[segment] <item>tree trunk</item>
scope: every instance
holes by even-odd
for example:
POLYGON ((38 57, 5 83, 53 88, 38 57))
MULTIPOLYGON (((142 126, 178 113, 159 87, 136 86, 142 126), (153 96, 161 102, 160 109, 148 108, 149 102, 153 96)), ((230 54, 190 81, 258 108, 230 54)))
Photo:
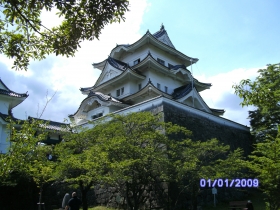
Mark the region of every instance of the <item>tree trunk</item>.
POLYGON ((85 186, 84 185, 82 181, 80 181, 79 184, 82 195, 81 198, 82 200, 83 210, 88 210, 88 205, 87 194, 90 188, 93 184, 93 182, 89 183, 89 185, 85 186))
POLYGON ((88 190, 85 190, 85 189, 80 192, 82 192, 82 196, 83 210, 88 210, 88 205, 87 194, 88 190))
POLYGON ((38 210, 42 210, 41 202, 42 200, 43 184, 42 186, 41 184, 40 188, 39 199, 38 206, 38 210))
POLYGON ((196 184, 193 184, 192 187, 192 210, 197 210, 197 188, 196 184))

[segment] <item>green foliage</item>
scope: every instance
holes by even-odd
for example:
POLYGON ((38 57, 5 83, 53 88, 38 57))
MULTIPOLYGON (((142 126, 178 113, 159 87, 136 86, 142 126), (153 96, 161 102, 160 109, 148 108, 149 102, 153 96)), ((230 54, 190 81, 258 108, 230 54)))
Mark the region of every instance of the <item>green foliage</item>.
POLYGON ((16 122, 11 119, 7 119, 9 122, 7 126, 7 130, 9 131, 7 141, 11 141, 11 145, 9 148, 7 153, 0 156, 0 161, 1 165, 0 170, 0 174, 1 180, 6 178, 11 173, 15 171, 25 172, 29 172, 30 168, 30 165, 36 156, 39 155, 38 150, 42 150, 38 146, 38 142, 45 140, 48 134, 42 129, 40 121, 16 121, 16 122))
POLYGON ((19 173, 24 176, 31 177, 36 184, 40 191, 40 195, 39 202, 41 203, 43 188, 45 184, 54 180, 53 172, 56 164, 52 162, 47 159, 46 155, 51 153, 52 147, 45 145, 44 146, 40 143, 47 138, 48 134, 45 128, 47 123, 40 120, 34 120, 36 119, 21 121, 22 120, 15 121, 10 118, 6 120, 10 121, 7 126, 8 134, 9 138, 7 140, 11 142, 11 146, 9 148, 7 153, 2 155, 0 158, 1 169, 0 170, 0 176, 2 184, 8 184, 4 181, 10 178, 13 173, 19 173))
POLYGON ((273 64, 275 65, 270 65, 265 69, 259 69, 259 75, 255 81, 248 80, 242 80, 239 85, 234 85, 235 92, 239 97, 243 99, 242 106, 252 105, 258 108, 257 109, 249 112, 249 116, 252 129, 252 134, 254 134, 258 143, 266 139, 267 134, 276 138, 278 126, 280 121, 280 73, 279 64, 273 64))
POLYGON ((247 161, 247 166, 256 174, 258 178, 260 183, 260 187, 267 197, 267 209, 272 210, 278 210, 280 207, 279 197, 280 195, 280 127, 278 131, 278 136, 275 138, 269 138, 265 140, 265 141, 261 143, 256 143, 254 152, 249 157, 251 161, 247 161))
POLYGON ((14 67, 16 70, 23 69, 27 70, 30 59, 44 59, 47 54, 54 53, 58 55, 73 56, 80 46, 80 42, 84 40, 92 40, 98 38, 105 25, 114 22, 119 22, 124 19, 124 14, 128 9, 128 0, 97 0, 87 1, 83 0, 79 1, 72 0, 68 1, 46 0, 42 0, 38 1, 34 0, 1 0, 0 3, 2 15, 0 21, 0 52, 9 57, 14 59, 14 67), (50 28, 46 28, 41 22, 40 14, 44 10, 49 11, 58 10, 57 16, 64 18, 60 26, 50 28))
POLYGON ((87 192, 96 184, 101 183, 107 181, 108 177, 107 161, 107 153, 101 150, 96 140, 97 132, 93 129, 83 129, 78 132, 65 134, 64 139, 60 144, 55 147, 55 154, 58 158, 58 164, 55 175, 57 181, 66 182, 74 188, 80 188, 82 195, 83 209, 88 209, 87 198, 87 192))
POLYGON ((267 209, 276 210, 280 208, 279 198, 280 182, 279 176, 280 164, 280 141, 279 136, 280 108, 280 73, 279 64, 272 65, 268 65, 267 69, 259 69, 259 75, 255 81, 246 80, 242 80, 239 85, 232 86, 235 88, 235 93, 243 99, 242 106, 249 105, 253 105, 257 107, 257 109, 249 112, 249 116, 253 135, 254 135, 258 143, 255 145, 255 149, 247 162, 247 166, 256 174, 258 179, 259 179, 261 188, 267 197, 267 209))
POLYGON ((222 178, 229 178, 241 177, 242 170, 245 166, 243 158, 243 151, 240 149, 231 152, 229 145, 224 145, 217 140, 213 139, 204 142, 198 141, 195 142, 191 140, 184 141, 181 148, 180 147, 181 152, 177 153, 177 158, 176 165, 177 181, 181 189, 181 193, 184 191, 188 192, 193 196, 191 197, 193 209, 196 209, 197 205, 197 197, 200 192, 200 179, 210 179, 212 180, 222 178))
POLYGON ((137 209, 141 208, 148 198, 145 194, 146 189, 149 188, 153 189, 155 193, 157 193, 155 187, 165 182, 169 181, 172 175, 171 173, 172 163, 169 157, 176 153, 176 149, 180 146, 175 140, 168 136, 175 133, 179 133, 185 136, 185 137, 191 133, 186 129, 169 123, 162 122, 162 115, 155 116, 148 112, 142 112, 140 113, 131 113, 125 116, 113 115, 109 122, 105 122, 94 127, 94 133, 97 133, 96 140, 101 148, 102 151, 106 151, 108 155, 109 171, 111 179, 112 179, 110 183, 117 186, 122 197, 124 197, 130 208, 137 209))

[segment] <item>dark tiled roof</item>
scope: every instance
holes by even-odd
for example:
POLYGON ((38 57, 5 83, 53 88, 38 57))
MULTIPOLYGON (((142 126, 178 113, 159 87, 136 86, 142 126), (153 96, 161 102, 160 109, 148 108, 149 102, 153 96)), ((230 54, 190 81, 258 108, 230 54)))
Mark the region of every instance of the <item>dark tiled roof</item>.
POLYGON ((88 87, 84 88, 80 88, 80 91, 87 91, 93 88, 94 87, 88 87))
POLYGON ((89 97, 93 96, 97 96, 100 100, 105 101, 111 101, 119 103, 121 103, 120 101, 112 97, 113 96, 106 95, 100 92, 93 92, 91 90, 88 96, 89 97))
POLYGON ((160 29, 160 30, 153 34, 153 35, 155 38, 159 38, 166 33, 166 29, 165 31, 163 24, 160 29))
POLYGON ((218 109, 210 108, 211 111, 218 113, 224 113, 226 111, 223 109, 218 109))
POLYGON ((5 85, 1 79, 0 78, 0 83, 8 90, 2 89, 0 89, 0 94, 4 95, 8 95, 8 96, 20 98, 23 97, 28 97, 28 94, 24 93, 24 94, 17 93, 11 90, 5 85))
POLYGON ((176 70, 180 68, 187 70, 186 66, 184 65, 176 65, 171 68, 169 69, 176 70))
POLYGON ((0 117, 5 121, 8 121, 6 119, 8 118, 6 117, 11 117, 13 121, 14 120, 15 121, 20 119, 15 118, 12 113, 10 109, 9 114, 4 114, 0 112, 0 117))
MULTIPOLYGON (((168 38, 168 36, 167 31, 165 29, 163 25, 162 25, 160 29, 160 30, 153 34, 153 36, 157 39, 158 39, 164 35, 166 34, 168 38)), ((175 48, 170 39, 169 40, 171 44, 170 48, 171 47, 174 48, 175 50, 175 48)), ((159 41, 163 42, 160 40, 159 40, 159 41)))
MULTIPOLYGON (((109 56, 107 60, 108 63, 114 67, 118 69, 123 71, 127 69, 129 67, 128 64, 127 64, 123 62, 113 58, 109 56)), ((90 87, 82 88, 80 88, 80 91, 87 91, 91 90, 94 86, 90 87)))
POLYGON ((42 121, 43 124, 41 125, 42 127, 50 130, 61 131, 67 131, 71 130, 69 128, 69 124, 63 123, 52 121, 44 120, 36 118, 30 117, 29 115, 28 120, 33 120, 31 119, 38 120, 42 121))
POLYGON ((113 58, 109 56, 107 60, 109 63, 111 65, 116 68, 120 70, 124 70, 127 69, 128 65, 127 64, 123 62, 113 58))
POLYGON ((68 115, 69 118, 73 118, 75 114, 77 114, 80 108, 84 101, 93 96, 95 96, 101 100, 104 101, 108 102, 109 101, 115 102, 118 103, 122 103, 122 102, 112 97, 113 96, 106 95, 100 92, 95 92, 89 91, 91 92, 87 95, 89 96, 85 98, 81 103, 77 111, 73 114, 68 115))
POLYGON ((183 86, 182 86, 178 88, 174 89, 174 93, 172 94, 173 98, 173 99, 177 100, 175 99, 179 99, 183 97, 189 93, 192 89, 192 84, 188 84, 183 86))

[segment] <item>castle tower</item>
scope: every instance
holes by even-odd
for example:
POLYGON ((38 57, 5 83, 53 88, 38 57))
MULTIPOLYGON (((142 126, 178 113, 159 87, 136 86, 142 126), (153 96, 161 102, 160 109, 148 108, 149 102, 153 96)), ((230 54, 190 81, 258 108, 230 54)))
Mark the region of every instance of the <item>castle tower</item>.
POLYGON ((133 111, 132 108, 142 104, 142 109, 146 109, 144 103, 148 107, 155 99, 162 98, 162 100, 168 99, 171 103, 174 102, 183 107, 189 107, 217 117, 223 114, 224 110, 210 108, 204 101, 199 93, 202 91, 211 87, 211 83, 204 83, 199 81, 193 77, 189 69, 192 64, 196 63, 199 59, 190 57, 175 49, 163 25, 162 25, 159 31, 153 34, 147 31, 145 35, 133 44, 127 45, 117 45, 111 52, 109 57, 100 63, 94 63, 93 67, 101 71, 99 78, 92 87, 81 88, 80 91, 87 96, 82 102, 76 113, 68 116, 73 119, 77 125, 85 124, 90 121, 107 114, 114 112, 133 111))

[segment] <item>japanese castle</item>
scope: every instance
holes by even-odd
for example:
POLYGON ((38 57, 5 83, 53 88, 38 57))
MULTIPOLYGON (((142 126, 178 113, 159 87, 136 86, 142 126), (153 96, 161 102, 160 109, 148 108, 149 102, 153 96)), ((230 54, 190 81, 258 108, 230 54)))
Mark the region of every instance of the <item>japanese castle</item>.
POLYGON ((88 122, 110 113, 124 114, 130 112, 135 112, 149 110, 154 110, 163 111, 164 107, 163 104, 170 104, 183 110, 190 111, 222 124, 227 124, 234 127, 249 130, 244 126, 220 117, 225 111, 221 109, 210 108, 201 97, 200 92, 211 87, 210 83, 201 82, 194 78, 189 68, 199 59, 190 57, 177 50, 172 43, 163 25, 162 25, 159 31, 153 34, 147 31, 145 35, 133 44, 119 45, 112 49, 108 58, 101 62, 97 63, 92 63, 93 67, 101 71, 100 75, 95 84, 91 87, 80 88, 81 93, 87 96, 81 103, 77 111, 68 117, 77 125, 87 125, 88 122))
MULTIPOLYGON (((231 145, 233 149, 238 147, 247 148, 244 153, 248 153, 251 144, 249 128, 243 125, 221 117, 224 113, 223 109, 210 108, 201 97, 200 92, 211 87, 210 83, 201 82, 194 78, 190 70, 192 64, 196 63, 199 59, 190 57, 177 50, 172 43, 163 25, 162 25, 159 31, 153 34, 147 31, 145 35, 133 44, 119 45, 112 49, 108 58, 101 62, 92 64, 94 68, 101 71, 100 76, 92 87, 88 87, 80 88, 81 93, 86 96, 75 113, 68 116, 74 125, 79 125, 85 127, 91 127, 90 122, 95 120, 110 113, 125 114, 132 112, 149 111, 153 113, 163 113, 164 117, 164 121, 171 122, 185 127, 193 132, 193 139, 205 140, 212 138, 216 138, 227 144, 231 145)), ((10 143, 7 139, 7 117, 9 116, 16 120, 12 114, 12 109, 18 105, 28 97, 28 93, 17 93, 9 89, 0 78, 0 153, 5 153, 10 143)), ((62 140, 61 131, 66 124, 50 121, 46 128, 51 130, 50 135, 44 143, 53 144, 60 142, 62 140)))

